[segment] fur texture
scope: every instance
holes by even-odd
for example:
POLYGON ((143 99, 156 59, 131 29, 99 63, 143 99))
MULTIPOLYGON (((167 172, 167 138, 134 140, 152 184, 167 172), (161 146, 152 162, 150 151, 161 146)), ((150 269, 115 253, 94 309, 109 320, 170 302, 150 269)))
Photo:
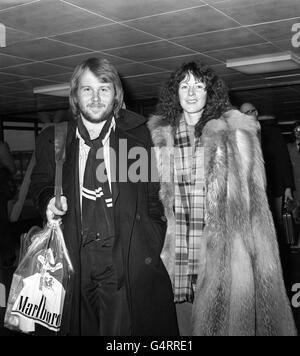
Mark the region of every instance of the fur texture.
MULTIPOLYGON (((230 110, 218 120, 211 120, 205 126, 202 133, 205 155, 205 175, 207 191, 203 250, 203 260, 199 271, 193 309, 193 335, 296 335, 296 329, 283 281, 275 230, 265 191, 265 179, 264 164, 257 134, 258 123, 236 110, 230 110)), ((174 128, 165 123, 163 118, 155 116, 150 119, 148 124, 155 146, 159 148, 157 152, 157 161, 159 174, 161 181, 160 197, 165 209, 168 225, 165 242, 161 256, 172 281, 174 274, 174 253, 175 219, 173 211, 174 200, 173 163, 174 128)))

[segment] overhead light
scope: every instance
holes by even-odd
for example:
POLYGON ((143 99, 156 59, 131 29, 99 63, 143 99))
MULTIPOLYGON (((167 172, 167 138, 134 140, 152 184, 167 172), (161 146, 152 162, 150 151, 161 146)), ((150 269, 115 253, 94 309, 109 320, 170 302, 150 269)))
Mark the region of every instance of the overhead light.
POLYGON ((281 125, 290 125, 295 123, 297 121, 294 120, 292 121, 279 121, 278 124, 281 125))
POLYGON ((256 74, 272 72, 281 71, 300 69, 300 57, 295 55, 292 51, 285 52, 265 55, 254 56, 228 60, 226 62, 226 67, 236 70, 242 73, 249 74, 256 74))
POLYGON ((36 94, 52 95, 53 96, 67 97, 69 96, 70 86, 68 83, 63 83, 65 84, 58 84, 43 86, 36 87, 33 89, 33 93, 36 94))

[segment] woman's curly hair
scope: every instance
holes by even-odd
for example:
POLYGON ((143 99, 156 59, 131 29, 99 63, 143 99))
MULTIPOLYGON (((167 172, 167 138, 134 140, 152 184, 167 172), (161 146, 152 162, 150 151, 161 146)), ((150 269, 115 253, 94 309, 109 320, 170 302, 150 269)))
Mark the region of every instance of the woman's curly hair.
POLYGON ((197 61, 187 63, 183 63, 177 70, 173 72, 166 84, 162 87, 156 109, 156 115, 162 116, 167 123, 176 126, 183 110, 180 104, 178 91, 180 82, 188 75, 191 74, 206 85, 207 95, 207 101, 201 118, 195 127, 195 134, 200 137, 204 125, 209 121, 213 119, 218 119, 221 115, 232 107, 228 94, 228 90, 225 84, 217 75, 211 67, 197 61))

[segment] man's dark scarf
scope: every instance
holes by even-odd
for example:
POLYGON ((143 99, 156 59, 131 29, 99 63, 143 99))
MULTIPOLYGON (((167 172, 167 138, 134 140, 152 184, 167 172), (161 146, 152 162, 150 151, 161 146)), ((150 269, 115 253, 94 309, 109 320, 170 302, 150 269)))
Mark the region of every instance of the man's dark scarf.
MULTIPOLYGON (((97 239, 107 238, 114 235, 113 221, 112 194, 109 187, 108 176, 105 181, 97 179, 96 172, 100 164, 105 165, 103 151, 101 157, 102 158, 95 158, 99 149, 103 149, 102 141, 108 133, 112 122, 113 114, 111 114, 106 121, 99 135, 96 139, 90 139, 90 136, 80 117, 78 120, 78 130, 81 137, 90 148, 86 163, 82 191, 82 221, 83 245, 84 245, 97 239)), ((113 130, 111 130, 111 135, 113 135, 113 130)))

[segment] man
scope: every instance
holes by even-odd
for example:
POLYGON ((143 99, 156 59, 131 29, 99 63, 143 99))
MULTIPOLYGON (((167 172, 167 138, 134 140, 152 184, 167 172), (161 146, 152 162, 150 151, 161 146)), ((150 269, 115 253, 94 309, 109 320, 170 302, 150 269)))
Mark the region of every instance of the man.
MULTIPOLYGON (((287 145, 292 165, 293 169, 294 178, 295 184, 295 190, 293 191, 293 195, 295 199, 294 206, 297 207, 294 211, 294 217, 298 223, 299 219, 300 203, 300 121, 296 121, 293 126, 292 136, 292 140, 287 145)), ((290 246, 293 252, 300 252, 300 239, 298 235, 298 240, 295 246, 290 246)), ((298 228, 299 230, 299 226, 297 223, 298 228)))
POLYGON ((256 108, 250 103, 245 103, 241 105, 240 110, 243 113, 247 115, 252 116, 257 120, 258 120, 258 112, 256 108))
POLYGON ((75 271, 75 275, 67 292, 62 322, 62 333, 72 335, 126 336, 135 335, 177 335, 178 330, 170 280, 160 258, 160 252, 164 241, 165 225, 162 206, 158 197, 159 184, 139 181, 135 183, 129 179, 124 179, 124 167, 130 167, 131 160, 126 161, 129 150, 136 147, 146 149, 149 158, 152 142, 143 117, 123 109, 123 89, 116 69, 105 59, 91 58, 77 66, 71 79, 70 88, 70 103, 74 117, 73 121, 69 122, 66 149, 66 160, 64 164, 62 210, 58 210, 54 205, 53 192, 53 182, 55 169, 53 139, 53 128, 44 131, 38 138, 36 152, 37 164, 32 175, 32 191, 38 198, 41 211, 46 211, 47 220, 51 220, 57 215, 61 216, 64 227, 64 235, 75 271))
POLYGON ((281 132, 273 115, 259 116, 258 111, 252 103, 246 103, 241 106, 240 111, 255 118, 259 121, 261 128, 261 146, 264 160, 267 185, 267 196, 272 213, 276 230, 285 284, 287 290, 290 290, 291 280, 291 268, 289 256, 289 248, 283 236, 282 227, 282 211, 283 203, 289 199, 293 200, 292 192, 295 186, 293 175, 293 170, 288 151, 287 146, 284 140, 281 132))

